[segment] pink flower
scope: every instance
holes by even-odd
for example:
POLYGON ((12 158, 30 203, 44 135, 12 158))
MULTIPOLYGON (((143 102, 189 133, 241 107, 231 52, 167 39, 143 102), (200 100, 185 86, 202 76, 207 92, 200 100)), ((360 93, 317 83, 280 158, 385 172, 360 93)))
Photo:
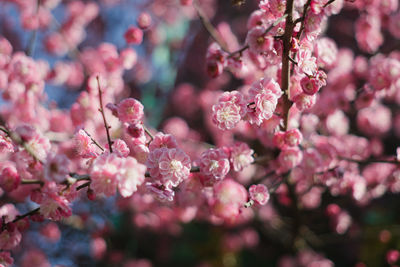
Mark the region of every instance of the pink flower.
POLYGON ((314 78, 310 78, 307 76, 306 76, 302 78, 300 82, 302 89, 305 94, 312 95, 316 94, 320 88, 318 80, 314 78))
POLYGON ((265 205, 268 201, 270 197, 270 195, 268 189, 265 185, 261 184, 257 184, 259 185, 254 185, 250 186, 249 191, 251 201, 252 200, 256 203, 261 205, 265 205))
POLYGON ((293 146, 291 147, 297 146, 302 142, 303 138, 302 133, 297 129, 292 129, 285 132, 284 141, 287 146, 293 146))
POLYGON ((157 133, 152 141, 149 146, 150 151, 160 148, 177 148, 178 146, 177 142, 174 136, 173 136, 169 134, 157 133))
POLYGON ((386 259, 388 263, 388 264, 392 265, 396 263, 399 260, 400 256, 400 252, 397 250, 391 249, 393 250, 389 250, 386 255, 386 259))
POLYGON ((229 130, 233 128, 240 122, 241 118, 245 115, 246 111, 246 104, 241 93, 237 91, 233 91, 231 92, 224 92, 222 96, 219 98, 218 103, 212 107, 213 114, 212 117, 214 123, 222 130, 229 130))
POLYGON ((31 200, 39 204, 40 204, 40 214, 49 219, 57 221, 69 216, 72 214, 72 210, 70 207, 70 203, 66 197, 60 194, 59 189, 55 182, 47 182, 42 188, 40 192, 33 192, 31 195, 31 200))
POLYGON ((146 163, 147 169, 151 177, 155 180, 160 179, 159 165, 159 161, 161 156, 164 152, 168 150, 168 148, 162 147, 164 148, 155 149, 150 152, 147 157, 146 163))
POLYGON ((16 247, 20 244, 22 237, 21 232, 20 234, 19 230, 14 227, 11 228, 13 229, 4 229, 0 234, 0 249, 3 250, 10 250, 16 247))
POLYGON ((260 53, 265 53, 270 51, 273 49, 273 45, 274 41, 273 37, 265 34, 266 28, 265 28, 261 26, 259 26, 252 28, 248 33, 246 38, 246 42, 249 46, 250 51, 257 54, 260 53))
POLYGON ((316 101, 316 95, 309 95, 301 93, 294 97, 294 101, 296 105, 297 109, 298 109, 301 111, 307 110, 313 107, 316 101))
POLYGON ((40 231, 41 235, 43 235, 46 239, 47 240, 54 243, 55 242, 59 241, 61 237, 61 232, 57 224, 53 222, 50 222, 41 228, 40 231))
POLYGON ((268 120, 272 117, 277 105, 278 99, 282 96, 282 91, 279 85, 275 80, 271 79, 261 79, 260 81, 253 84, 249 90, 249 94, 246 101, 250 102, 248 105, 246 118, 251 124, 255 124, 260 125, 264 120, 268 120))
POLYGON ((399 163, 400 161, 400 147, 397 147, 396 150, 396 159, 399 163))
POLYGON ((357 126, 361 131, 369 136, 381 136, 388 132, 392 125, 392 115, 390 109, 382 105, 376 105, 369 107, 365 108, 358 111, 357 118, 357 126))
POLYGON ((96 146, 88 135, 87 135, 85 131, 81 129, 75 134, 74 138, 75 148, 79 156, 86 158, 96 157, 97 155, 96 150, 96 146))
POLYGON ((278 157, 278 160, 282 171, 287 171, 293 168, 301 163, 303 156, 302 152, 301 151, 298 147, 287 147, 283 149, 282 150, 278 157))
POLYGON ((215 180, 220 180, 224 178, 229 171, 230 167, 229 166, 229 161, 227 156, 222 149, 209 149, 202 153, 200 160, 200 164, 199 165, 201 173, 214 179, 215 180))
POLYGON ((376 51, 383 42, 383 36, 381 32, 381 24, 380 19, 378 14, 372 14, 366 13, 368 14, 361 15, 358 19, 355 25, 356 39, 360 48, 368 53, 372 53, 376 51))
POLYGON ((127 49, 122 50, 120 54, 120 59, 124 68, 124 69, 128 70, 133 68, 137 62, 137 54, 134 49, 129 48, 125 48, 127 49))
POLYGON ((44 175, 47 180, 54 181, 60 183, 64 181, 69 173, 69 169, 70 161, 65 155, 61 154, 49 154, 44 165, 44 175))
POLYGON ((142 30, 136 27, 132 26, 128 28, 124 35, 125 40, 127 44, 133 44, 138 45, 142 43, 143 38, 143 34, 142 30))
POLYGON ((20 183, 21 179, 15 167, 10 166, 3 169, 0 175, 0 184, 1 188, 7 192, 13 191, 13 190, 17 189, 20 183))
POLYGON ((0 264, 1 264, 5 267, 11 267, 14 261, 12 257, 11 256, 10 252, 4 251, 2 252, 0 252, 0 264))
POLYGON ((267 17, 265 13, 261 10, 255 10, 250 16, 247 22, 247 29, 249 29, 249 30, 257 26, 267 26, 267 17))
POLYGON ((300 48, 299 52, 297 53, 296 57, 297 63, 298 61, 297 67, 308 76, 312 76, 316 73, 317 69, 316 58, 312 56, 312 55, 311 51, 307 48, 300 48))
POLYGON ((234 146, 230 147, 230 162, 232 163, 234 171, 239 172, 237 171, 241 171, 246 167, 250 165, 250 164, 254 162, 253 154, 254 152, 246 143, 242 142, 236 142, 234 146))
POLYGON ((231 102, 220 102, 212 107, 213 116, 212 118, 214 123, 217 125, 219 129, 224 130, 229 130, 233 128, 239 123, 241 119, 240 112, 240 107, 231 102))
POLYGON ((207 65, 207 72, 210 76, 214 78, 222 74, 224 68, 226 64, 226 54, 217 43, 212 43, 209 47, 207 53, 206 59, 207 65))
POLYGON ((29 250, 26 252, 24 254, 21 261, 21 267, 29 267, 33 266, 44 267, 51 267, 51 266, 46 256, 42 251, 35 248, 30 250, 29 250))
POLYGON ((175 187, 179 185, 183 180, 187 179, 190 173, 191 164, 190 159, 183 151, 178 148, 174 148, 170 149, 164 150, 159 160, 159 171, 161 178, 160 182, 167 188, 175 187))
POLYGON ((142 120, 142 119, 144 115, 143 109, 144 109, 143 105, 138 101, 132 98, 128 98, 123 100, 118 104, 117 114, 118 112, 118 118, 123 122, 131 123, 135 123, 142 120))
POLYGON ((226 179, 221 181, 214 185, 214 202, 212 206, 212 210, 215 215, 225 220, 230 221, 234 221, 240 213, 241 209, 247 200, 247 192, 245 188, 240 184, 236 182, 231 179, 226 179))
POLYGON ((143 12, 138 16, 137 21, 138 25, 141 29, 145 29, 149 27, 151 27, 150 26, 152 22, 151 16, 147 13, 145 12, 143 12))
POLYGON ((146 183, 146 189, 158 200, 163 202, 167 201, 169 202, 173 201, 175 194, 175 193, 172 189, 166 188, 161 185, 149 183, 146 183))
POLYGON ((255 99, 256 113, 258 113, 262 120, 267 120, 271 118, 276 108, 277 104, 277 96, 271 93, 266 93, 264 94, 260 94, 256 95, 255 99))
POLYGON ((124 140, 119 139, 117 139, 113 141, 112 148, 113 148, 113 152, 118 154, 118 156, 123 157, 127 157, 129 155, 130 151, 127 145, 124 140))
POLYGON ((317 40, 314 46, 314 52, 316 56, 318 66, 324 68, 329 68, 335 63, 337 56, 338 50, 334 41, 329 38, 325 37, 317 40))
POLYGON ((97 260, 99 260, 103 258, 107 250, 107 245, 105 240, 101 237, 96 237, 92 239, 90 243, 90 252, 93 257, 97 260))
POLYGON ((96 195, 103 194, 109 197, 115 194, 118 183, 119 178, 122 159, 118 157, 114 154, 103 154, 94 160, 90 171, 91 183, 90 187, 96 195))
POLYGON ((140 163, 138 163, 136 159, 131 157, 127 157, 123 162, 121 168, 121 174, 120 178, 118 182, 118 187, 120 194, 124 197, 130 197, 133 193, 137 191, 137 187, 141 185, 144 182, 145 178, 146 166, 140 163))
POLYGON ((14 152, 14 147, 10 139, 5 137, 6 136, 0 135, 0 153, 14 152))

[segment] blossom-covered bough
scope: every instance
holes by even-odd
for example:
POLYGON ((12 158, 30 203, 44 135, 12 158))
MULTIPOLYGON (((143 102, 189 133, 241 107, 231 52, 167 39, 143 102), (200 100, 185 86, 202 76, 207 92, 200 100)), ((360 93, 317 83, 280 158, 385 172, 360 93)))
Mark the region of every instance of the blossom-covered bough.
MULTIPOLYGON (((102 7, 95 2, 25 1, 13 0, 3 4, 18 7, 22 27, 33 32, 25 52, 17 50, 12 41, 0 36, 0 90, 3 101, 0 112, 0 183, 2 198, 0 229, 0 266, 12 266, 11 254, 21 244, 23 257, 19 263, 26 267, 33 257, 43 266, 50 266, 42 252, 24 248, 24 233, 31 231, 30 222, 65 221, 74 214, 73 205, 117 196, 121 209, 132 213, 131 227, 158 229, 174 232, 180 224, 198 221, 240 229, 242 234, 238 241, 225 234, 227 250, 240 246, 256 247, 260 234, 273 238, 280 234, 279 242, 292 256, 279 255, 279 266, 333 266, 333 262, 317 252, 324 240, 317 235, 304 212, 322 210, 331 230, 338 235, 344 235, 356 225, 349 210, 338 200, 351 198, 351 204, 362 207, 388 193, 400 193, 400 112, 400 53, 393 49, 385 54, 378 50, 384 43, 383 29, 394 38, 400 37, 398 0, 374 1, 312 0, 260 0, 247 19, 244 42, 240 46, 231 24, 223 23, 213 27, 211 7, 219 1, 150 1, 137 19, 137 26, 128 26, 123 37, 126 43, 121 49, 110 43, 101 42, 96 46, 82 45, 88 25, 99 16, 102 7), (155 47, 159 41, 154 31, 177 12, 184 12, 187 20, 200 21, 212 40, 205 55, 205 69, 211 79, 201 90, 195 91, 193 85, 183 83, 178 85, 171 98, 175 117, 168 118, 160 131, 150 126, 146 116, 150 111, 139 98, 130 97, 127 74, 146 80, 146 72, 133 45, 148 43, 155 47), (355 24, 355 36, 359 48, 365 54, 355 56, 350 49, 338 47, 334 40, 324 35, 330 16, 339 14, 343 10, 358 10, 360 15, 355 24), (45 83, 70 88, 79 88, 79 95, 68 109, 64 110, 49 102, 44 90, 45 83), (51 63, 33 58, 36 35, 45 28, 49 32, 42 42, 47 51, 60 57, 51 63), (59 23, 51 11, 61 4, 66 12, 65 21, 59 23), (49 30, 52 22, 57 24, 56 29, 49 30)), ((92 239, 92 257, 100 259, 108 246, 101 235, 92 239)), ((396 249, 391 249, 386 256, 388 264, 395 264, 400 256, 396 249)), ((48 223, 44 232, 59 235, 57 225, 48 223)))

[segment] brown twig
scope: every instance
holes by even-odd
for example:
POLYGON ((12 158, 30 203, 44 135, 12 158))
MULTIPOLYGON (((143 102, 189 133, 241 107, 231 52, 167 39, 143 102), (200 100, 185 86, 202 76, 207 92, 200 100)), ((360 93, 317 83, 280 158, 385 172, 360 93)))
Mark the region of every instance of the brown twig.
POLYGON ((110 153, 112 153, 112 143, 109 131, 110 126, 107 123, 103 107, 102 92, 99 79, 99 76, 96 76, 96 78, 98 86, 100 107, 99 110, 101 112, 104 124, 106 131, 107 137, 110 153))
POLYGON ((295 24, 293 20, 293 16, 294 0, 288 0, 287 3, 285 12, 286 18, 285 30, 284 34, 282 38, 283 42, 282 64, 281 85, 282 89, 284 93, 282 97, 283 97, 283 111, 282 116, 284 117, 284 121, 283 130, 286 131, 288 127, 289 111, 292 104, 289 99, 290 81, 290 56, 291 40, 295 24))
POLYGON ((377 159, 376 159, 358 160, 344 157, 340 157, 341 160, 344 160, 361 164, 379 163, 397 164, 400 164, 400 162, 395 160, 377 159))
POLYGON ((193 2, 193 7, 195 8, 200 19, 204 27, 209 33, 214 40, 219 44, 224 51, 228 53, 230 52, 228 46, 219 33, 211 23, 204 12, 196 1, 193 2))
POLYGON ((104 151, 104 148, 93 138, 92 137, 84 128, 83 130, 90 138, 93 143, 99 148, 103 151, 104 151))
POLYGON ((88 182, 84 183, 76 188, 76 191, 78 191, 86 187, 89 187, 91 183, 89 180, 88 182))
POLYGON ((39 213, 40 209, 41 208, 37 208, 35 209, 30 211, 22 215, 15 216, 17 217, 11 222, 14 223, 26 217, 34 215, 38 213, 39 213))
POLYGON ((323 6, 324 8, 328 6, 330 4, 334 2, 336 0, 331 0, 329 1, 323 6))
POLYGON ((153 135, 148 129, 148 128, 143 125, 143 128, 145 132, 150 138, 151 139, 150 142, 154 140, 154 136, 153 135))
POLYGON ((45 185, 44 184, 44 181, 38 180, 22 180, 21 183, 23 185, 28 185, 37 184, 41 186, 45 185))

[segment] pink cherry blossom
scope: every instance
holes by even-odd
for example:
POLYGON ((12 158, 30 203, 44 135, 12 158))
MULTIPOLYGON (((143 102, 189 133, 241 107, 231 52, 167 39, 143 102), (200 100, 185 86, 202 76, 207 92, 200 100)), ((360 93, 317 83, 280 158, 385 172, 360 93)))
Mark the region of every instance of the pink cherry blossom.
POLYGON ((261 26, 259 26, 252 28, 248 33, 247 38, 246 36, 246 41, 249 46, 250 51, 254 53, 266 53, 272 50, 273 48, 273 37, 265 34, 266 28, 265 28, 261 26))
POLYGON ((228 157, 225 152, 221 149, 209 149, 203 152, 201 156, 199 165, 201 173, 212 178, 212 179, 219 180, 223 179, 230 170, 228 157))
POLYGON ((124 35, 124 36, 126 43, 138 45, 142 43, 143 39, 143 34, 142 30, 136 27, 132 26, 128 28, 124 35))
POLYGON ((182 181, 188 178, 190 171, 191 166, 190 159, 183 151, 178 148, 174 148, 170 149, 164 150, 159 159, 159 171, 161 178, 159 182, 167 188, 175 187, 179 185, 182 181))
POLYGON ((49 154, 46 159, 46 161, 44 165, 44 175, 47 180, 54 181, 59 183, 64 181, 69 173, 69 170, 70 160, 64 155, 49 154))
POLYGON ((230 147, 230 161, 233 167, 234 171, 239 172, 237 171, 241 171, 252 163, 254 162, 253 154, 254 152, 246 143, 240 142, 238 142, 233 145, 235 146, 230 147))
POLYGON ((261 184, 257 184, 259 185, 251 185, 249 189, 250 199, 254 201, 256 203, 261 205, 265 205, 268 201, 270 197, 270 195, 268 189, 265 185, 261 184))
POLYGON ((212 206, 212 210, 215 215, 229 221, 233 221, 240 215, 240 211, 247 199, 247 192, 245 188, 240 184, 236 182, 231 179, 226 179, 217 183, 213 188, 215 201, 212 206))
POLYGON ((137 100, 132 98, 128 98, 123 100, 118 104, 117 112, 118 116, 118 117, 122 122, 133 123, 135 123, 141 120, 142 120, 143 116, 144 116, 143 109, 144 108, 142 104, 137 100))
POLYGON ((79 130, 75 135, 74 139, 76 151, 77 151, 78 155, 84 157, 82 158, 87 158, 96 157, 97 153, 96 152, 97 149, 96 146, 91 139, 84 130, 79 130))
POLYGON ((106 196, 111 196, 115 194, 117 188, 120 172, 121 165, 123 160, 114 154, 103 154, 94 160, 90 171, 91 183, 90 187, 96 195, 100 194, 104 194, 106 196))
POLYGON ((145 181, 145 176, 146 166, 138 162, 135 158, 127 157, 121 165, 121 175, 118 182, 118 187, 120 194, 124 197, 130 197, 133 193, 137 191, 137 187, 141 185, 145 181))
POLYGON ((8 192, 17 189, 20 183, 21 179, 15 167, 11 166, 10 167, 6 167, 1 171, 0 176, 0 185, 2 189, 8 192))

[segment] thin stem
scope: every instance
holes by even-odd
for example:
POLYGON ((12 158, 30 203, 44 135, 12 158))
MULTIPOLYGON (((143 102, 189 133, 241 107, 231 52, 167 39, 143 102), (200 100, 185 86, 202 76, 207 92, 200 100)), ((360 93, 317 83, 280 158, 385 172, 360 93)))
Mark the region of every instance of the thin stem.
POLYGON ((396 164, 400 164, 400 162, 395 160, 376 159, 358 160, 344 157, 340 157, 341 160, 344 160, 361 164, 378 163, 383 163, 396 164))
POLYGON ((104 148, 93 138, 92 137, 84 128, 83 130, 90 138, 93 143, 99 148, 103 151, 104 151, 104 148))
POLYGON ((17 217, 11 222, 14 223, 26 217, 34 215, 38 213, 39 213, 40 209, 41 208, 37 208, 35 209, 30 211, 22 215, 15 216, 17 217))
POLYGON ((78 191, 86 187, 89 187, 91 183, 90 181, 85 183, 84 183, 76 188, 76 191, 78 191))
POLYGON ((107 138, 109 146, 110 152, 110 153, 114 152, 112 150, 112 143, 109 131, 110 126, 108 126, 105 115, 103 107, 102 92, 99 79, 99 76, 96 76, 97 84, 98 84, 99 98, 100 106, 99 111, 101 112, 104 124, 106 130, 107 138))
POLYGON ((308 0, 304 6, 303 11, 302 17, 300 18, 301 22, 300 31, 299 29, 298 38, 300 40, 302 32, 304 31, 305 27, 305 19, 309 8, 311 4, 311 0, 308 0))
POLYGON ((21 183, 23 185, 28 185, 37 184, 41 186, 45 185, 44 184, 44 182, 40 180, 22 180, 21 183))
POLYGON ((154 136, 153 135, 148 129, 148 128, 143 125, 143 128, 145 132, 150 138, 151 139, 150 142, 154 140, 154 136))
POLYGON ((330 4, 334 2, 336 0, 331 0, 329 1, 323 6, 324 8, 328 6, 330 4))
POLYGON ((199 17, 204 27, 209 33, 214 40, 219 44, 224 51, 228 53, 230 52, 226 43, 223 38, 222 39, 219 33, 211 23, 204 12, 201 8, 196 1, 193 4, 193 6, 196 10, 199 17))
POLYGON ((71 177, 76 179, 78 181, 85 180, 89 180, 87 181, 91 180, 90 176, 86 174, 82 175, 81 175, 74 173, 70 173, 69 176, 71 176, 71 177))

